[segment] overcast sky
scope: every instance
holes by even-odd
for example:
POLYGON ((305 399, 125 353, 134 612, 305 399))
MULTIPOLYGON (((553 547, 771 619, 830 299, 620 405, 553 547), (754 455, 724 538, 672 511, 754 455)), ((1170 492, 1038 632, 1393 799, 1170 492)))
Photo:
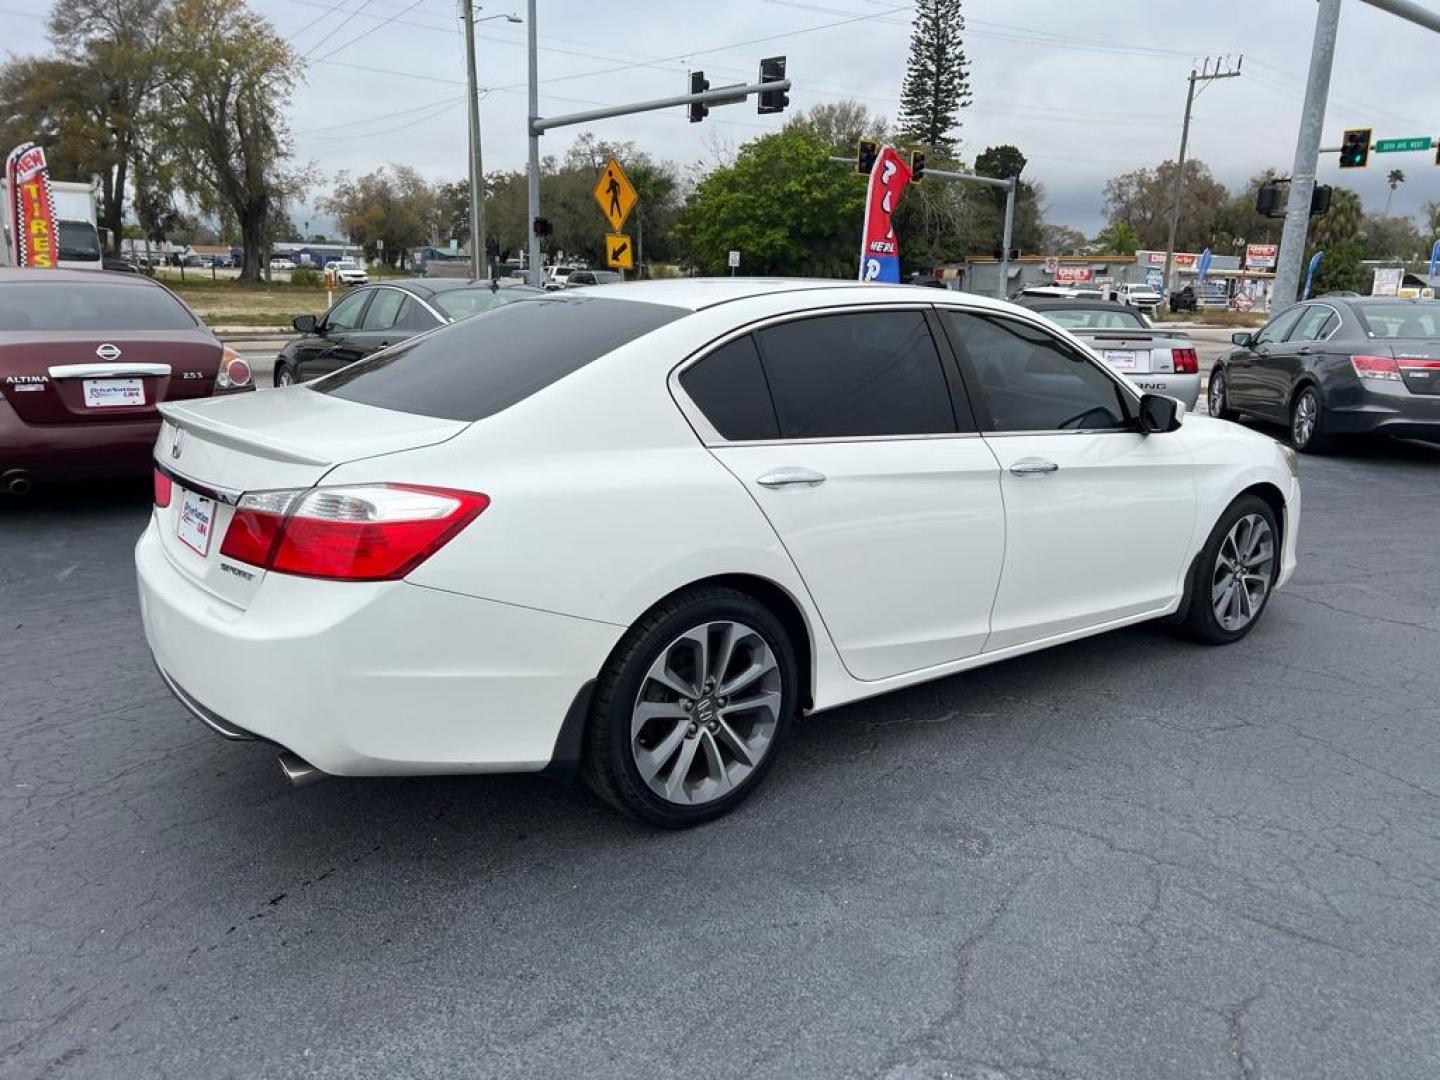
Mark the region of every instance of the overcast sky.
MULTIPOLYGON (((1013 142, 1031 161, 1025 176, 1045 184, 1049 220, 1093 232, 1103 224, 1103 185, 1109 176, 1176 156, 1188 71, 1207 56, 1245 57, 1243 77, 1209 84, 1197 100, 1189 150, 1232 187, 1270 165, 1289 172, 1316 8, 1315 0, 1254 0, 1247 4, 1154 0, 965 0, 973 106, 962 113, 962 153, 969 159, 988 145, 1013 142)), ((777 129, 793 111, 850 97, 894 118, 904 69, 912 6, 893 0, 729 0, 701 3, 640 0, 539 0, 541 112, 547 115, 684 92, 690 69, 704 69, 712 84, 753 79, 761 56, 788 55, 792 110, 780 116, 758 116, 753 103, 714 109, 705 123, 690 125, 680 109, 599 122, 591 129, 602 138, 631 141, 684 167, 712 157, 706 138, 738 143, 777 129)), ((308 60, 290 112, 298 155, 327 173, 367 171, 387 162, 411 163, 432 179, 455 179, 465 174, 464 66, 454 0, 250 0, 308 60)), ((1440 134, 1440 37, 1354 0, 1346 0, 1326 121, 1327 145, 1347 126, 1374 126, 1377 138, 1440 134)), ((486 171, 522 168, 525 160, 525 27, 496 18, 478 28, 486 171)), ((1440 195, 1440 172, 1431 152, 1372 156, 1370 169, 1338 172, 1334 155, 1322 159, 1321 179, 1356 188, 1371 211, 1384 209, 1388 169, 1402 167, 1409 179, 1393 197, 1393 213, 1410 214, 1440 195)), ((0 0, 0 48, 19 55, 44 51, 45 0, 0 0)), ((581 129, 563 129, 542 138, 542 153, 560 155, 581 129)), ((525 0, 495 1, 479 15, 525 14, 525 0)))

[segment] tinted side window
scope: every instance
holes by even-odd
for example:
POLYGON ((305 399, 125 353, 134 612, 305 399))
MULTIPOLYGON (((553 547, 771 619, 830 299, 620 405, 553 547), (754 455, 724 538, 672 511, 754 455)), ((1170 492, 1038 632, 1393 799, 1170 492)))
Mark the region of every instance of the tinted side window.
POLYGON ((411 297, 406 297, 394 325, 398 329, 419 332, 425 331, 439 325, 439 321, 411 297))
POLYGON ((1256 335, 1255 344, 1273 343, 1284 339, 1295 324, 1304 313, 1305 309, 1298 307, 1294 307, 1280 315, 1269 323, 1256 335))
POLYGON ((773 439, 779 437, 779 428, 756 346, 750 335, 725 344, 681 374, 680 381, 683 388, 723 438, 729 440, 773 439))
POLYGON ((860 436, 954 433, 958 428, 942 363, 922 312, 915 311, 878 311, 806 318, 765 328, 756 334, 783 438, 830 438, 860 436))
POLYGON ((1292 341, 1314 341, 1324 337, 1335 324, 1336 320, 1334 314, 1328 307, 1317 305, 1307 309, 1288 339, 1292 341))
POLYGON ((375 331, 389 329, 394 325, 406 298, 404 294, 394 289, 385 288, 376 290, 374 298, 365 313, 362 330, 375 331))
POLYGON ((570 294, 509 303, 384 350, 311 384, 316 391, 380 408, 468 422, 498 413, 610 352, 687 314, 687 309, 644 302, 587 297, 582 289, 570 294))
POLYGON ((372 293, 369 289, 346 296, 332 308, 325 318, 325 326, 327 330, 353 330, 359 325, 362 309, 372 293))
POLYGON ((1120 387, 1090 359, 1039 329, 1017 321, 949 311, 942 316, 955 348, 977 377, 991 414, 993 431, 1047 431, 1077 429, 1111 429, 1129 426, 1120 387))

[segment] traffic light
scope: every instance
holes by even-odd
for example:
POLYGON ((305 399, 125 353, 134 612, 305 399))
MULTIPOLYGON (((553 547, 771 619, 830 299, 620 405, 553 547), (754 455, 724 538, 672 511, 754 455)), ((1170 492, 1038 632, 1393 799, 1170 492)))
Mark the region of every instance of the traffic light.
MULTIPOLYGON (((690 74, 690 91, 692 95, 702 93, 710 89, 710 84, 704 77, 703 71, 695 71, 690 74)), ((692 103, 688 105, 689 113, 689 121, 693 123, 700 122, 708 115, 709 106, 704 103, 692 103)))
POLYGON ((1281 204, 1279 185, 1271 180, 1261 184, 1257 191, 1255 209, 1257 215, 1267 217, 1276 217, 1281 204))
POLYGON ((1341 168, 1364 168, 1368 163, 1372 133, 1372 129, 1349 129, 1344 132, 1339 164, 1341 168))
MULTIPOLYGON (((758 95, 757 113, 762 114, 782 112, 789 104, 788 94, 782 90, 765 90, 758 95)), ((765 83, 784 81, 786 68, 786 57, 780 56, 760 60, 759 82, 765 83)))
POLYGON ((1328 185, 1316 185, 1313 189, 1310 210, 1310 216, 1324 215, 1330 208, 1333 188, 1328 185))
POLYGON ((533 220, 533 231, 535 236, 546 236, 553 233, 553 225, 548 218, 538 217, 533 220))
POLYGON ((923 178, 926 165, 926 153, 921 150, 914 150, 911 154, 911 183, 919 183, 923 178))
POLYGON ((858 145, 856 160, 856 171, 862 175, 868 176, 872 171, 878 155, 878 147, 877 142, 869 140, 861 140, 858 145))
POLYGON ((1440 167, 1440 143, 1437 143, 1437 147, 1435 160, 1435 164, 1440 167))

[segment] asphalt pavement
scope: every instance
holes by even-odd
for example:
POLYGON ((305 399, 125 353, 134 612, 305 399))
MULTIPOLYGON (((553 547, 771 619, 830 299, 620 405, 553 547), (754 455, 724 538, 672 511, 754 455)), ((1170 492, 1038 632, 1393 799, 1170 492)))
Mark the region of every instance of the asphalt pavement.
POLYGON ((222 742, 186 715, 152 670, 139 624, 130 549, 148 514, 147 485, 71 488, 0 506, 0 1077, 13 1078, 584 1076, 982 1078, 1435 1078, 1440 1060, 1440 448, 1407 444, 1305 459, 1300 571, 1251 636, 1230 648, 1202 648, 1140 626, 823 714, 801 725, 763 790, 730 818, 686 834, 660 834, 616 816, 583 791, 527 776, 336 781, 289 789, 266 748, 222 742))

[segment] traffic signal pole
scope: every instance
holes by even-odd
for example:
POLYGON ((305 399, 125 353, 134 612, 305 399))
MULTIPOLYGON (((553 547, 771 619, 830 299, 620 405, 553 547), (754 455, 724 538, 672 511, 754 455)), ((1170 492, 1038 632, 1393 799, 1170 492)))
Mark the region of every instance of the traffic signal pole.
POLYGON ((679 106, 728 104, 742 101, 752 95, 760 96, 760 113, 781 112, 787 105, 791 81, 786 78, 771 78, 771 74, 783 74, 784 58, 761 60, 761 81, 751 84, 721 87, 703 92, 606 107, 551 117, 539 116, 538 79, 537 0, 528 0, 529 137, 528 215, 529 219, 529 283, 538 287, 542 285, 539 237, 535 230, 535 222, 540 217, 539 137, 549 130, 598 120, 679 106))
MULTIPOLYGON (((926 178, 933 177, 945 180, 976 184, 1006 191, 1006 204, 1003 225, 1000 283, 997 288, 997 298, 1006 300, 1008 293, 1008 278, 1018 183, 1017 177, 1003 179, 931 168, 927 165, 924 174, 926 178)), ((828 160, 832 163, 855 167, 857 158, 852 157, 830 156, 828 160)))
POLYGON ((1319 0, 1306 93, 1302 110, 1285 219, 1282 234, 1271 303, 1272 315, 1291 306, 1297 301, 1309 222, 1309 212, 1313 194, 1342 0, 1319 0))

